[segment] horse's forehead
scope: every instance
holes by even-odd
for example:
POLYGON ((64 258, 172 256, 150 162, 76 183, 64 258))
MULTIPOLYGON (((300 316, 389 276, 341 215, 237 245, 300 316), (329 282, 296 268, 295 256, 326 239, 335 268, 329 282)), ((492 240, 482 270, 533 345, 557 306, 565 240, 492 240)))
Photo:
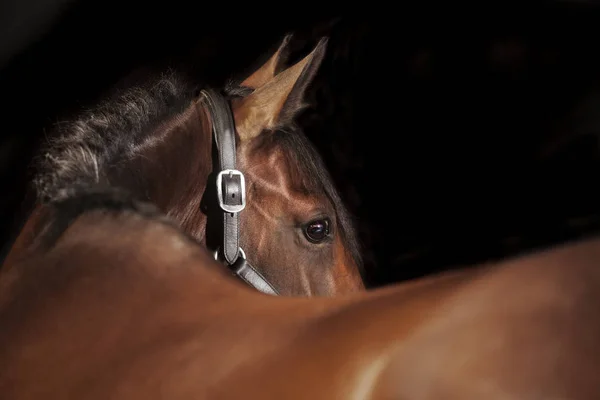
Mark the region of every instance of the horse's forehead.
POLYGON ((276 144, 266 147, 245 149, 241 149, 240 166, 246 176, 247 184, 252 186, 264 196, 271 195, 280 198, 288 211, 291 205, 299 212, 309 212, 318 206, 328 208, 333 206, 322 192, 318 191, 308 183, 312 177, 306 176, 308 171, 304 171, 290 159, 290 155, 282 148, 276 144))
POLYGON ((279 145, 275 144, 269 144, 268 146, 257 148, 250 147, 242 150, 240 165, 251 179, 255 179, 285 188, 298 194, 314 197, 318 192, 308 183, 314 178, 307 175, 310 171, 304 171, 302 167, 295 162, 289 153, 279 145))
POLYGON ((287 155, 281 147, 275 144, 269 144, 268 146, 262 147, 247 145, 242 145, 239 152, 239 164, 250 177, 260 178, 262 180, 275 182, 286 186, 294 184, 291 179, 293 174, 286 158, 287 155))

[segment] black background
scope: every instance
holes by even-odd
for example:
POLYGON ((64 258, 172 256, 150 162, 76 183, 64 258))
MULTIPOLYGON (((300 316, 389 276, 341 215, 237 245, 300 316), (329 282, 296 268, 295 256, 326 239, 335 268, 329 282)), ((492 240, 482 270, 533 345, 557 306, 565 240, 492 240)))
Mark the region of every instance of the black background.
POLYGON ((505 3, 477 8, 457 4, 439 6, 339 9, 334 12, 312 11, 309 5, 292 4, 273 8, 185 2, 79 1, 42 1, 8 0, 1 7, 0 97, 2 114, 0 155, 2 243, 10 244, 29 205, 26 194, 30 158, 52 124, 99 99, 103 92, 135 71, 136 75, 169 67, 180 69, 199 82, 214 85, 243 73, 287 32, 294 32, 292 61, 309 51, 322 35, 331 37, 326 57, 308 97, 313 105, 300 116, 298 121, 321 151, 348 206, 357 219, 371 285, 380 285, 421 276, 443 269, 472 264, 570 240, 596 231, 600 204, 598 143, 600 99, 597 86, 600 69, 600 8, 588 2, 544 2, 519 7, 505 3))

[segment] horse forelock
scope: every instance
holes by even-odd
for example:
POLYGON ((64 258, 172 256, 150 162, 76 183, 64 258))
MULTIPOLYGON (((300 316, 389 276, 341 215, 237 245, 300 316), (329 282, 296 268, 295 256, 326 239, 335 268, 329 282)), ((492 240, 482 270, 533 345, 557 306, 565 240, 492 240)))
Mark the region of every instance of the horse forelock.
POLYGON ((193 97, 194 90, 172 71, 146 84, 115 93, 92 109, 87 109, 75 119, 60 122, 56 124, 40 154, 35 160, 36 174, 32 180, 39 202, 59 201, 73 195, 78 189, 100 185, 110 185, 106 173, 109 167, 134 156, 152 136, 157 133, 155 128, 166 119, 182 111, 193 97))

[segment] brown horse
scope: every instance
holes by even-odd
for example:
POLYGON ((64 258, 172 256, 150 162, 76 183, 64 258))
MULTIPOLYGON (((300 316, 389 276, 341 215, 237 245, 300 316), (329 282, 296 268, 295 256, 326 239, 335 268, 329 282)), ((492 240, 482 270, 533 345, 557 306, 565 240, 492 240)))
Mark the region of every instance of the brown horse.
POLYGON ((274 297, 255 291, 229 275, 210 252, 149 204, 141 203, 126 194, 110 188, 75 192, 49 204, 39 232, 26 256, 0 271, 0 396, 3 400, 62 399, 396 399, 526 400, 553 399, 587 400, 600 398, 600 239, 593 238, 498 263, 380 289, 328 298, 274 297))
POLYGON ((208 89, 200 91, 171 74, 155 82, 120 93, 71 123, 61 125, 42 154, 35 183, 39 203, 6 259, 8 265, 23 256, 37 233, 48 203, 69 197, 72 193, 104 187, 124 188, 142 200, 152 202, 198 241, 209 248, 230 267, 233 272, 252 286, 266 293, 288 295, 331 295, 364 290, 360 253, 351 220, 318 154, 308 140, 294 123, 294 119, 304 107, 304 95, 324 56, 327 40, 321 40, 312 52, 292 66, 284 69, 290 35, 283 42, 269 59, 250 76, 219 91, 208 89))

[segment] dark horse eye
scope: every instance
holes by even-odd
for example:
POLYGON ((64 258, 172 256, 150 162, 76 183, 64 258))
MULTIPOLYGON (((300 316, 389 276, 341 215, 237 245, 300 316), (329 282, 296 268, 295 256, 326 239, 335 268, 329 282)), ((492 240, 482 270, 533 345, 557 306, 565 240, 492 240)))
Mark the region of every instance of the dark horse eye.
POLYGON ((331 224, 329 218, 324 218, 312 221, 304 226, 304 233, 306 237, 310 242, 315 243, 320 243, 328 237, 330 233, 330 226, 331 224))

